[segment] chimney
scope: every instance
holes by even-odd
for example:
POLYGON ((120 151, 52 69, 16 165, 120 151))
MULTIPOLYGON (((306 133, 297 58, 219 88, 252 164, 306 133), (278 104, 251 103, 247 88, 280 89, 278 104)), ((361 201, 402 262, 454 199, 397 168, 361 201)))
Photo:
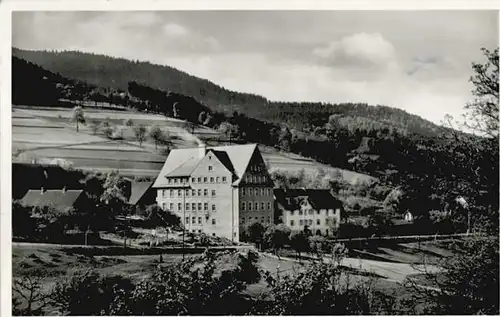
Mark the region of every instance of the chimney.
POLYGON ((43 185, 41 188, 41 193, 43 196, 44 190, 45 192, 43 185))
POLYGON ((62 193, 66 193, 66 186, 64 186, 62 190, 62 193))
POLYGON ((203 143, 202 143, 198 145, 198 156, 200 159, 204 157, 206 153, 206 145, 203 143))

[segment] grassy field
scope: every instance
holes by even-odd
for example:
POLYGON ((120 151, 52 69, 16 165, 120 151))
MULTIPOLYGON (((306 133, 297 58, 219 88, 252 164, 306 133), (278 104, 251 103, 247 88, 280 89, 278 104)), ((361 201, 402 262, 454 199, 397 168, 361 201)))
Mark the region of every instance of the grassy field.
MULTIPOLYGON (((193 134, 187 130, 185 121, 154 114, 141 113, 129 110, 109 110, 84 108, 87 125, 80 125, 80 131, 76 132, 75 124, 70 122, 72 110, 67 108, 13 106, 12 115, 12 141, 13 161, 50 163, 57 159, 62 159, 75 168, 105 172, 117 169, 123 174, 133 176, 137 175, 156 176, 161 169, 166 157, 158 150, 150 140, 145 142, 140 146, 134 138, 133 128, 124 126, 124 120, 131 119, 135 125, 143 124, 148 128, 156 124, 170 136, 170 147, 179 148, 196 146, 200 140, 210 145, 223 145, 225 137, 221 133, 206 127, 196 126, 193 134), (124 140, 110 140, 104 137, 100 132, 94 135, 89 123, 93 121, 100 122, 108 121, 121 132, 124 140)), ((307 174, 316 173, 320 167, 328 172, 340 172, 345 180, 352 182, 369 179, 369 176, 328 166, 295 154, 281 152, 273 148, 261 145, 259 147, 270 170, 277 170, 297 172, 303 169, 307 174)))

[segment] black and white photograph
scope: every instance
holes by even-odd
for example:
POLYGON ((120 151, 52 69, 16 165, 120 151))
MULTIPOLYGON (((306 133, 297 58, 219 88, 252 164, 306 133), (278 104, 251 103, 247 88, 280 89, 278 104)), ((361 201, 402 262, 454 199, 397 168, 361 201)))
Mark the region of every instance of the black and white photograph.
POLYGON ((2 217, 2 227, 11 232, 2 253, 9 265, 11 309, 5 312, 14 316, 66 315, 499 315, 499 9, 393 10, 314 8, 287 10, 283 0, 282 9, 171 9, 165 4, 161 10, 145 5, 135 10, 105 8, 88 10, 67 6, 67 10, 12 9, 9 56, 2 56, 2 63, 10 63, 10 73, 2 74, 2 94, 9 93, 2 123, 11 129, 7 159, 2 161, 2 177, 12 176, 1 184, 10 186, 10 218, 2 217))

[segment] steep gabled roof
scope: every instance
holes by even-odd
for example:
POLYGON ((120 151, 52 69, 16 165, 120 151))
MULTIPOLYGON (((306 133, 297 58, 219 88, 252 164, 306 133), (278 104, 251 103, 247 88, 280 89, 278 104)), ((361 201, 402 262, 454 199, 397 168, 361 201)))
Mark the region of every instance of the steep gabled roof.
POLYGON ((29 190, 26 194, 21 200, 21 205, 36 207, 34 206, 42 207, 49 206, 59 211, 64 211, 68 208, 74 207, 74 205, 78 199, 83 193, 83 190, 45 190, 42 194, 42 190, 29 190))
POLYGON ((131 182, 131 194, 128 203, 132 205, 133 205, 137 204, 151 186, 152 186, 153 182, 131 182))
MULTIPOLYGON (((164 165, 152 187, 155 188, 159 188, 169 186, 165 177, 176 177, 189 176, 203 158, 199 156, 199 148, 186 148, 182 149, 175 149, 170 152, 164 165)), ((206 150, 206 154, 210 151, 215 154, 224 166, 236 176, 235 185, 239 181, 245 172, 253 153, 257 147, 257 144, 246 144, 244 145, 238 145, 207 147, 206 150)))
POLYGON ((282 206, 287 210, 296 210, 299 206, 301 199, 307 199, 313 208, 317 210, 324 209, 336 208, 340 208, 343 204, 338 199, 331 194, 330 190, 324 189, 274 189, 274 195, 278 204, 282 206))

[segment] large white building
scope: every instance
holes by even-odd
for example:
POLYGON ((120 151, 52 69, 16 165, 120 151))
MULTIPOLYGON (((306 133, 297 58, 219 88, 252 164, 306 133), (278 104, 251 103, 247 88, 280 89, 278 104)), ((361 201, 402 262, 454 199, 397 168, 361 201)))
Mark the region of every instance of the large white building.
POLYGON ((239 241, 241 228, 247 223, 259 221, 264 225, 273 223, 274 213, 273 184, 260 152, 256 144, 209 147, 201 145, 197 148, 174 149, 170 152, 160 173, 152 187, 157 190, 156 202, 162 209, 172 211, 179 216, 187 231, 225 237, 234 241, 239 241))

